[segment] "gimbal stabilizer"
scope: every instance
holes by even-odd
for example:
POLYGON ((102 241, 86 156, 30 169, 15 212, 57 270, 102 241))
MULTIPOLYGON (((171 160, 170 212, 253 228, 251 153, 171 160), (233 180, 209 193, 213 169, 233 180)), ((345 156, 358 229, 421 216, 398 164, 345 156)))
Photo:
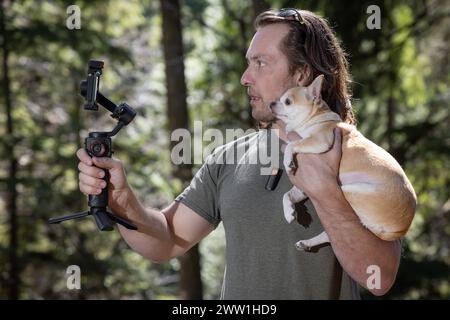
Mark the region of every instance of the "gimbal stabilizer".
MULTIPOLYGON (((89 110, 98 111, 98 107, 97 103, 101 105, 111 112, 111 117, 119 122, 111 132, 89 132, 88 136, 85 140, 85 148, 88 154, 92 157, 111 157, 112 153, 112 142, 111 137, 117 134, 122 128, 130 123, 137 114, 127 103, 122 103, 118 106, 104 96, 99 91, 100 76, 104 65, 103 61, 90 60, 88 70, 87 80, 81 81, 80 87, 81 95, 87 99, 83 109, 89 110)), ((85 217, 89 215, 93 215, 100 231, 109 231, 113 230, 113 222, 118 223, 129 229, 137 230, 137 227, 128 221, 107 211, 108 199, 108 189, 107 187, 102 190, 101 195, 88 195, 88 206, 91 208, 87 211, 56 218, 50 218, 48 222, 54 224, 69 220, 85 217)), ((109 178, 109 172, 105 169, 105 175, 103 179, 108 186, 109 178)))

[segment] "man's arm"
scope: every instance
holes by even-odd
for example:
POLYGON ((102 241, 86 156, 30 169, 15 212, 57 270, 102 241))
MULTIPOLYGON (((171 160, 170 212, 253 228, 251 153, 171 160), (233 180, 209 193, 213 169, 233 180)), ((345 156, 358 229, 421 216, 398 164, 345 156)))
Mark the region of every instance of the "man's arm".
POLYGON ((91 158, 83 147, 77 151, 77 156, 80 160, 78 167, 80 171, 79 176, 79 188, 86 195, 100 194, 101 190, 106 187, 106 183, 101 179, 104 175, 103 169, 107 169, 110 174, 108 189, 109 200, 108 205, 113 212, 137 225, 138 231, 131 231, 119 225, 119 229, 126 242, 135 250, 144 256, 155 261, 166 261, 184 253, 214 229, 213 225, 185 205, 174 202, 162 211, 144 208, 135 195, 130 185, 128 184, 123 166, 120 160, 113 158, 91 158))
POLYGON ((358 217, 344 196, 337 181, 341 152, 341 134, 338 130, 335 134, 335 142, 331 150, 322 154, 297 154, 297 160, 300 166, 294 176, 289 176, 293 184, 302 190, 311 200, 322 224, 330 239, 333 250, 342 267, 352 278, 375 295, 382 295, 388 292, 395 280, 400 261, 401 251, 400 241, 384 241, 376 236, 362 225, 358 217), (380 288, 368 288, 368 280, 371 276, 369 266, 379 267, 380 273, 380 288))
MULTIPOLYGON (((401 251, 401 246, 400 241, 384 241, 376 236, 362 225, 358 217, 344 197, 341 189, 337 183, 327 185, 326 196, 319 199, 314 197, 310 197, 322 224, 330 239, 333 250, 342 267, 352 278, 375 295, 380 296, 388 292, 395 280, 400 261, 401 251), (380 270, 380 284, 379 288, 368 288, 368 279, 376 269, 368 268, 373 265, 380 270)), ((369 282, 373 285, 372 281, 369 282)))
POLYGON ((130 230, 118 225, 120 232, 125 240, 134 250, 150 260, 157 262, 163 262, 183 254, 214 230, 214 226, 188 207, 181 203, 173 202, 168 207, 161 211, 150 208, 144 208, 133 195, 133 199, 127 212, 126 216, 133 217, 133 221, 138 227, 137 231, 130 230))

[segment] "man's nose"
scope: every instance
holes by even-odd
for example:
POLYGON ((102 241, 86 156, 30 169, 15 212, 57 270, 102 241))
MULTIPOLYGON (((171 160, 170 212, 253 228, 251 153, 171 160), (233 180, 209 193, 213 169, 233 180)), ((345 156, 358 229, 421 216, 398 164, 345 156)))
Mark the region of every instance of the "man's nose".
POLYGON ((252 79, 250 75, 249 68, 246 68, 246 69, 242 75, 240 81, 240 83, 244 86, 249 86, 253 84, 252 79))

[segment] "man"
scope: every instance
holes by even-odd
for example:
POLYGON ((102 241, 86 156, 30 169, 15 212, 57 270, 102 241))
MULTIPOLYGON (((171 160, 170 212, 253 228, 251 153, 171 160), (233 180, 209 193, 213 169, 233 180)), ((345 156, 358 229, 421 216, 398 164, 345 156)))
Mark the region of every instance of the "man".
POLYGON ((226 252, 227 263, 222 292, 223 299, 354 299, 359 297, 355 281, 377 295, 385 294, 394 283, 401 255, 399 242, 385 242, 364 228, 353 210, 344 198, 337 179, 341 150, 341 136, 337 132, 332 150, 323 154, 297 155, 299 167, 294 176, 283 174, 276 189, 270 192, 263 187, 267 177, 260 175, 261 165, 246 164, 239 159, 233 164, 221 164, 217 160, 235 148, 247 148, 247 155, 257 147, 264 146, 263 138, 278 134, 281 142, 286 142, 288 138, 281 123, 274 118, 268 106, 282 95, 288 88, 307 85, 319 74, 325 74, 325 84, 322 89, 322 97, 345 122, 355 123, 349 102, 347 62, 336 38, 324 19, 308 11, 282 8, 279 12, 270 11, 260 14, 255 23, 256 31, 246 55, 248 66, 240 81, 248 90, 253 117, 261 123, 278 130, 264 129, 216 149, 197 173, 189 187, 162 211, 144 207, 137 199, 126 179, 122 164, 116 159, 91 159, 83 149, 78 150, 80 190, 86 194, 98 194, 106 186, 101 179, 104 167, 110 171, 109 206, 112 211, 134 222, 139 227, 137 232, 119 227, 122 236, 133 249, 153 261, 165 261, 182 254, 210 233, 223 221, 227 241, 226 252), (302 189, 309 199, 297 207, 299 223, 287 224, 283 217, 282 196, 293 184, 302 189), (308 239, 326 229, 332 244, 310 252, 298 252, 293 245, 299 239, 308 239), (379 286, 371 287, 370 283, 368 270, 380 270, 379 286))

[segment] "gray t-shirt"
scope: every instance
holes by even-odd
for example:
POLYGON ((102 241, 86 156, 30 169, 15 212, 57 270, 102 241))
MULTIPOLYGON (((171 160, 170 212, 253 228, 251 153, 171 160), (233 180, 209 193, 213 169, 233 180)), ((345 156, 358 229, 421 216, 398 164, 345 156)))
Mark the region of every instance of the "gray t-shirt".
POLYGON ((276 188, 273 192, 265 189, 267 175, 261 175, 261 168, 269 166, 249 160, 256 153, 271 153, 270 137, 276 137, 278 144, 278 162, 282 168, 281 139, 271 130, 261 130, 219 147, 211 154, 196 174, 191 183, 175 200, 183 203, 216 227, 223 221, 226 240, 226 266, 221 295, 223 299, 359 299, 358 286, 342 269, 329 244, 322 246, 315 251, 307 252, 298 251, 294 245, 297 241, 315 236, 322 232, 323 228, 312 204, 309 199, 296 205, 298 219, 290 224, 284 219, 282 203, 283 194, 293 187, 284 171, 276 188))

